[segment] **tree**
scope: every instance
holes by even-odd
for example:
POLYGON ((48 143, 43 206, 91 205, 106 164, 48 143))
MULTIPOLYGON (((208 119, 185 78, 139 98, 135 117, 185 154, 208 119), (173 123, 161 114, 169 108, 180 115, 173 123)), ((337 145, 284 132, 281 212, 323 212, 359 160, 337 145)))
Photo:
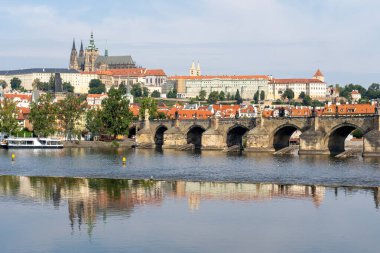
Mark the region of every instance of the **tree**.
POLYGON ((77 128, 78 122, 84 111, 86 107, 86 103, 82 103, 79 97, 76 96, 72 94, 69 94, 65 99, 60 101, 57 103, 58 109, 58 118, 61 122, 61 124, 65 132, 65 136, 67 136, 68 140, 71 140, 72 134, 77 128))
POLYGON ((137 84, 133 84, 131 89, 131 93, 135 98, 138 97, 142 97, 143 95, 143 91, 141 87, 141 84, 139 83, 135 83, 137 84))
POLYGON ((241 104, 243 101, 243 99, 241 98, 239 90, 237 89, 236 93, 235 94, 235 99, 237 103, 237 104, 241 104))
POLYGON ((102 110, 95 109, 91 109, 86 112, 86 121, 85 126, 88 131, 94 136, 99 135, 103 130, 102 114, 102 110))
POLYGON ((90 88, 88 93, 91 94, 101 94, 106 92, 106 89, 105 84, 104 84, 98 79, 92 79, 89 84, 89 88, 90 88))
POLYGON ((8 85, 6 81, 4 80, 0 80, 0 86, 4 89, 6 89, 8 85))
POLYGON ((352 133, 353 137, 359 139, 361 139, 363 136, 364 135, 362 131, 358 129, 355 129, 352 133))
POLYGON ((228 91, 226 98, 226 100, 230 100, 231 99, 231 95, 228 91))
POLYGON ((23 87, 21 85, 22 81, 19 78, 15 77, 11 79, 11 82, 10 80, 12 90, 19 90, 23 87))
POLYGON ((310 98, 311 97, 306 95, 303 99, 302 101, 302 105, 306 106, 310 106, 312 103, 312 99, 310 98))
POLYGON ((124 134, 127 132, 128 128, 133 116, 129 109, 129 100, 122 96, 119 90, 115 89, 116 88, 111 88, 108 93, 108 97, 102 101, 102 119, 104 126, 106 132, 112 134, 115 139, 118 134, 124 134))
POLYGON ((304 99, 306 96, 305 92, 303 90, 299 95, 298 99, 299 98, 300 99, 304 99))
POLYGON ((282 95, 282 98, 285 99, 292 100, 294 98, 294 94, 293 90, 288 88, 289 89, 286 89, 282 95))
POLYGON ((174 88, 167 93, 167 98, 177 98, 177 90, 174 88))
POLYGON ((157 102, 153 98, 147 97, 141 100, 139 115, 143 120, 145 116, 145 110, 148 109, 149 113, 149 118, 151 119, 155 119, 158 117, 157 106, 157 102))
POLYGON ((203 100, 202 101, 206 100, 207 92, 206 91, 202 89, 199 93, 199 100, 203 100))
POLYGON ((207 101, 210 104, 214 104, 218 101, 219 97, 219 93, 216 91, 212 91, 209 95, 207 101))
POLYGON ((380 98, 380 84, 376 83, 372 83, 374 84, 371 84, 365 94, 364 94, 366 98, 371 99, 376 99, 380 98))
POLYGON ((261 101, 265 100, 265 92, 262 90, 260 94, 260 99, 261 101))
POLYGON ((74 86, 72 86, 70 82, 65 82, 62 84, 63 90, 63 91, 71 93, 75 92, 74 91, 74 86))
POLYGON ((31 109, 29 117, 30 122, 33 124, 34 133, 40 137, 46 137, 55 133, 56 131, 57 107, 53 102, 53 97, 49 94, 44 94, 39 98, 37 102, 31 102, 31 109))
POLYGON ((17 112, 16 103, 6 98, 0 103, 0 128, 2 133, 6 133, 11 134, 15 133, 18 129, 17 112))
POLYGON ((219 100, 221 101, 225 101, 226 100, 225 93, 222 91, 220 91, 219 96, 219 100))
POLYGON ((154 90, 151 95, 151 97, 158 98, 160 98, 161 95, 159 91, 155 90, 154 90))
POLYGON ((257 104, 258 104, 259 100, 259 92, 258 89, 254 95, 253 100, 254 98, 254 103, 257 104))
POLYGON ((143 97, 148 97, 149 95, 149 89, 147 87, 143 87, 143 92, 142 90, 143 95, 142 93, 143 97))
POLYGON ((125 83, 124 81, 120 83, 118 87, 119 92, 123 95, 126 95, 127 93, 127 88, 125 83))

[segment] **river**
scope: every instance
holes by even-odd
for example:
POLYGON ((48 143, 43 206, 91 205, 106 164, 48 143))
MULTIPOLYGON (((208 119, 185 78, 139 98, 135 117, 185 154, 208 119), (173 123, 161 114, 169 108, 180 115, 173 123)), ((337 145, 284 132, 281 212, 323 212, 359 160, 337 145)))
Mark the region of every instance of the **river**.
POLYGON ((380 223, 380 168, 378 159, 365 159, 358 157, 341 160, 324 156, 275 156, 263 154, 229 155, 218 152, 205 152, 199 153, 168 151, 109 149, 65 149, 61 150, 0 150, 0 210, 1 252, 232 252, 377 252, 378 238, 380 223), (127 159, 126 165, 121 162, 124 155, 127 159), (15 154, 15 161, 11 161, 11 152, 15 154))

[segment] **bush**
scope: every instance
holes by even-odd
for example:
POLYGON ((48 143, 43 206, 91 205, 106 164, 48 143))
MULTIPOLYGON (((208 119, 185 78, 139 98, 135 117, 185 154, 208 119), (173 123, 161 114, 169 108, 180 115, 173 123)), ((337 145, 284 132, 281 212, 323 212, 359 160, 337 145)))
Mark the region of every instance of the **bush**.
POLYGON ((354 130, 352 133, 353 137, 359 139, 363 137, 363 132, 358 129, 354 130))

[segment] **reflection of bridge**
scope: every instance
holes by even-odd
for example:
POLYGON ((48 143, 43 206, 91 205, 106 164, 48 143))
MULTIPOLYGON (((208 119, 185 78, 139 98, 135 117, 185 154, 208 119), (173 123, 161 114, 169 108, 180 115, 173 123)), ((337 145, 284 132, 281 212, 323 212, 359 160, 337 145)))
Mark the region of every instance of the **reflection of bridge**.
POLYGON ((334 116, 312 117, 295 117, 244 119, 220 119, 216 118, 205 120, 176 120, 154 121, 145 120, 131 127, 135 129, 141 129, 137 133, 136 138, 137 144, 144 147, 180 148, 182 146, 191 144, 198 148, 205 150, 222 150, 228 147, 239 145, 243 150, 259 152, 268 151, 272 152, 289 146, 289 140, 291 136, 296 130, 300 130, 302 133, 300 137, 300 154, 338 154, 344 151, 345 139, 353 130, 358 129, 364 133, 363 144, 363 156, 380 156, 380 119, 379 115, 359 115, 357 116, 334 116))

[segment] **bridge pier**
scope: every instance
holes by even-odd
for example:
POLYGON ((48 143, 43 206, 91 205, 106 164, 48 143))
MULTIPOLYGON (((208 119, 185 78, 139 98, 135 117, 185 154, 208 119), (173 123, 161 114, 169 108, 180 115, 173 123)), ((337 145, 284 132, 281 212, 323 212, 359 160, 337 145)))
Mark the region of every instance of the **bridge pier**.
POLYGON ((211 128, 205 131, 202 136, 202 150, 222 150, 227 146, 225 138, 219 129, 219 118, 215 117, 212 121, 212 123, 211 128))
POLYGON ((329 149, 324 145, 324 141, 325 133, 319 130, 315 131, 314 129, 309 129, 300 135, 300 143, 299 154, 302 155, 329 155, 330 153, 329 149))
POLYGON ((154 139, 154 135, 150 127, 149 114, 149 112, 146 108, 145 113, 144 128, 137 132, 136 137, 136 141, 140 147, 147 148, 154 148, 155 144, 154 139))
POLYGON ((247 135, 247 141, 245 149, 245 151, 250 152, 274 152, 275 150, 273 146, 271 141, 271 137, 267 130, 264 127, 260 126, 249 131, 247 135))
POLYGON ((178 126, 175 126, 171 128, 164 133, 164 143, 162 147, 164 149, 175 149, 181 146, 183 146, 187 144, 187 139, 186 135, 182 132, 178 126))
POLYGON ((377 112, 374 118, 374 129, 363 136, 363 157, 380 157, 380 119, 379 110, 377 110, 377 112))

